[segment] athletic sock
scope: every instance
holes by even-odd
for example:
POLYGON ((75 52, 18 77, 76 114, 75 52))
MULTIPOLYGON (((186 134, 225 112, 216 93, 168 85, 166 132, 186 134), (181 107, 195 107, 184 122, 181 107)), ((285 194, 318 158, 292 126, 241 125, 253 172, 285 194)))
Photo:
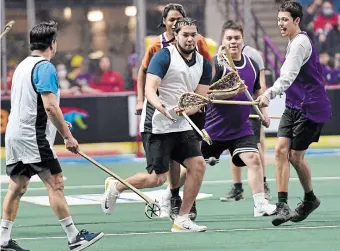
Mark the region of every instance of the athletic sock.
POLYGON ((74 224, 71 216, 68 217, 63 219, 59 221, 64 230, 67 235, 67 236, 69 243, 73 243, 76 239, 76 235, 77 236, 79 232, 75 226, 74 224))
POLYGON ((255 207, 259 207, 258 206, 259 203, 264 201, 265 199, 265 193, 255 193, 257 194, 253 194, 253 198, 255 207))
POLYGON ((166 200, 170 200, 170 199, 172 195, 171 191, 170 186, 168 186, 163 195, 163 199, 166 200))
POLYGON ((242 190, 242 183, 234 183, 234 185, 235 189, 240 190, 242 190))
POLYGON ((174 189, 170 189, 171 191, 172 198, 173 197, 179 197, 179 193, 180 187, 174 189))
POLYGON ((307 201, 313 201, 317 198, 316 197, 313 191, 313 190, 307 193, 305 193, 304 200, 307 201))
POLYGON ((287 203, 288 197, 288 192, 278 192, 278 201, 284 203, 288 204, 287 203))
POLYGON ((10 239, 12 227, 14 223, 14 222, 7 220, 1 219, 1 225, 0 238, 1 236, 0 246, 6 246, 8 243, 10 239))

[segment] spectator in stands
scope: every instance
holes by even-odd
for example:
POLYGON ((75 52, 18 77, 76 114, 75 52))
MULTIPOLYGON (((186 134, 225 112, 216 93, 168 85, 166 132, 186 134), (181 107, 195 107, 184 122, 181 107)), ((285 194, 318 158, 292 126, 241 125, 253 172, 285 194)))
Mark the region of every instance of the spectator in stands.
POLYGON ((325 47, 326 47, 328 52, 332 55, 334 55, 339 52, 340 52, 340 13, 338 16, 338 21, 337 25, 334 25, 333 29, 328 33, 327 38, 325 43, 325 47))
POLYGON ((129 80, 133 81, 132 82, 133 89, 136 93, 137 89, 137 84, 138 66, 138 57, 137 53, 134 53, 128 56, 128 72, 129 80))
POLYGON ((325 78, 327 84, 340 84, 340 53, 338 53, 336 57, 333 58, 329 56, 330 55, 326 52, 321 52, 319 56, 320 62, 322 66, 323 77, 325 78))
POLYGON ((68 75, 67 74, 69 80, 74 81, 75 81, 76 85, 80 87, 82 93, 98 93, 101 91, 90 87, 91 75, 88 70, 87 64, 88 63, 84 61, 83 57, 79 55, 75 55, 72 59, 71 61, 71 65, 73 69, 68 75))
POLYGON ((327 69, 326 73, 325 74, 324 73, 327 84, 331 85, 338 84, 340 83, 340 69, 336 67, 340 64, 336 64, 335 61, 338 61, 334 58, 330 58, 328 62, 327 69))
POLYGON ((319 55, 319 60, 322 67, 323 75, 324 76, 326 75, 328 71, 327 67, 330 57, 328 53, 324 51, 321 51, 319 55))
POLYGON ((95 89, 99 90, 103 92, 119 92, 124 91, 124 79, 122 75, 118 72, 111 69, 111 62, 109 58, 108 57, 104 57, 100 59, 99 64, 99 71, 94 77, 91 82, 90 86, 95 89))
POLYGON ((81 91, 80 86, 77 85, 76 82, 68 78, 67 69, 64 63, 58 63, 56 67, 58 78, 59 85, 60 87, 61 95, 73 94, 74 95, 81 94, 81 91))
MULTIPOLYGON (((312 0, 312 1, 308 6, 308 7, 304 9, 304 16, 302 20, 301 27, 302 25, 302 30, 305 30, 308 34, 310 38, 314 38, 313 21, 314 20, 316 15, 319 11, 321 8, 323 1, 324 0, 312 0)), ((307 5, 305 2, 304 4, 307 6, 307 5)))
POLYGON ((13 75, 16 67, 16 65, 10 65, 9 63, 7 70, 7 90, 9 91, 11 90, 12 82, 13 75))
POLYGON ((336 13, 332 4, 330 1, 324 1, 322 5, 322 11, 316 16, 314 21, 313 24, 314 31, 318 34, 323 34, 327 35, 328 32, 332 29, 334 25, 337 25, 338 21, 338 14, 336 13))

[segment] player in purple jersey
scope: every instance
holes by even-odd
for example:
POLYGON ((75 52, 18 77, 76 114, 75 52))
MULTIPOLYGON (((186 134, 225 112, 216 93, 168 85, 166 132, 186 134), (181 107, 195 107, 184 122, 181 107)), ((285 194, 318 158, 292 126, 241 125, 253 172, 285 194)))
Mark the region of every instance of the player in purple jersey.
MULTIPOLYGON (((230 165, 232 175, 233 183, 235 183, 231 186, 231 190, 219 199, 223 202, 227 202, 238 201, 244 198, 243 193, 244 193, 242 181, 242 168, 235 166, 230 159, 230 165)), ((266 180, 265 159, 264 152, 265 152, 264 143, 265 139, 264 132, 260 119, 251 119, 252 128, 257 141, 257 144, 261 160, 261 165, 263 169, 264 179, 264 184, 265 198, 269 200, 271 199, 269 186, 266 180)), ((259 80, 262 90, 266 90, 265 75, 265 66, 262 57, 258 51, 254 48, 247 45, 243 45, 242 52, 244 54, 254 61, 258 67, 259 71, 259 80)), ((221 37, 221 42, 224 38, 226 29, 236 23, 230 19, 223 24, 222 28, 221 37)), ((252 110, 252 114, 256 114, 253 108, 252 110)))
POLYGON ((286 108, 282 116, 278 131, 278 139, 275 151, 276 165, 276 175, 279 203, 277 204, 278 212, 272 221, 273 225, 277 226, 290 220, 294 222, 302 221, 320 205, 320 201, 314 194, 312 186, 311 171, 305 159, 305 153, 311 143, 318 141, 324 123, 331 119, 331 106, 324 85, 324 81, 322 75, 322 71, 317 52, 315 47, 306 33, 301 31, 299 25, 303 15, 302 5, 296 2, 290 1, 281 4, 278 14, 278 24, 282 36, 289 39, 285 61, 281 69, 281 74, 272 87, 267 90, 263 95, 259 97, 260 107, 264 107, 268 106, 271 99, 273 99, 282 92, 286 92, 286 108), (292 212, 287 203, 288 195, 289 169, 289 162, 293 165, 296 170, 305 193, 303 202, 292 212))
MULTIPOLYGON (((228 149, 232 156, 232 161, 237 167, 248 166, 248 175, 249 185, 253 193, 254 203, 254 216, 259 216, 272 215, 276 210, 276 206, 269 204, 265 198, 263 182, 263 171, 256 141, 249 118, 251 107, 243 105, 222 105, 212 104, 207 106, 205 129, 211 137, 213 144, 209 145, 205 142, 202 143, 202 154, 207 161, 211 156, 218 160, 223 151, 228 149)), ((233 24, 226 29, 222 43, 229 51, 241 78, 244 82, 250 92, 254 93, 255 98, 262 94, 259 79, 259 70, 257 64, 246 55, 242 54, 243 40, 243 27, 237 24, 233 24)), ((215 62, 216 72, 213 81, 214 82, 221 78, 228 73, 227 68, 221 66, 215 62)), ((231 99, 246 101, 247 97, 245 93, 240 93, 231 99)), ((269 125, 269 119, 266 117, 266 124, 269 125)), ((223 94, 218 96, 219 99, 223 99, 223 94)))

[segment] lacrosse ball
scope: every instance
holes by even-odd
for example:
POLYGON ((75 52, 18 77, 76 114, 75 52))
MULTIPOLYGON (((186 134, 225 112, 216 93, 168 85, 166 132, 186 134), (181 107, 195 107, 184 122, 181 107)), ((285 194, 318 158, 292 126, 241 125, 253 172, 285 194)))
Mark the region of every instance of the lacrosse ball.
POLYGON ((208 160, 208 164, 212 166, 214 166, 215 165, 217 161, 215 157, 210 157, 208 160))

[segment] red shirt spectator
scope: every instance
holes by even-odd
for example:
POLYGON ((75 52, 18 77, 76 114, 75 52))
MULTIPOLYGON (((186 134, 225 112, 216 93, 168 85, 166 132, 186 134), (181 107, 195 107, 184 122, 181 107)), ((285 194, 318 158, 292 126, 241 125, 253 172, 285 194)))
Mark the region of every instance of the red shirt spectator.
POLYGON ((99 63, 100 71, 99 73, 91 82, 90 86, 95 89, 100 90, 103 92, 119 92, 124 91, 124 79, 122 75, 118 72, 111 70, 111 63, 108 57, 102 57, 99 63))
POLYGON ((322 32, 326 32, 326 35, 333 27, 333 26, 337 25, 338 21, 338 15, 334 10, 333 6, 329 1, 325 1, 322 6, 322 13, 318 14, 315 19, 313 24, 314 30, 317 33, 322 32))

